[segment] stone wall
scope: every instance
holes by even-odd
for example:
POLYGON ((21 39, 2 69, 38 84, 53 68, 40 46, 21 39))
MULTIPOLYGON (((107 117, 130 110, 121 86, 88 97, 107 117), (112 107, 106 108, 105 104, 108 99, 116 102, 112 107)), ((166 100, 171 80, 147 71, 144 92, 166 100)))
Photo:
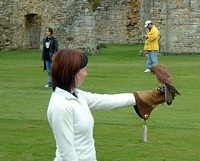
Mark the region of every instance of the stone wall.
POLYGON ((155 0, 151 2, 148 12, 150 13, 150 17, 148 18, 152 18, 156 25, 157 25, 161 32, 161 38, 160 42, 161 46, 161 50, 162 52, 171 53, 200 53, 200 35, 197 33, 200 33, 200 1, 198 0, 155 0))
POLYGON ((57 1, 51 0, 12 0, 12 4, 10 0, 5 0, 0 2, 1 11, 5 11, 0 15, 0 21, 1 25, 0 30, 3 38, 0 42, 0 49, 21 48, 41 48, 41 40, 45 37, 46 27, 52 27, 54 30, 54 35, 59 39, 60 48, 67 47, 94 46, 95 40, 95 32, 94 28, 95 24, 93 12, 89 7, 87 0, 78 0, 74 1, 56 0, 57 1))
POLYGON ((144 23, 147 19, 151 19, 160 30, 161 34, 160 44, 161 46, 161 52, 176 53, 198 53, 199 51, 200 38, 199 34, 200 28, 199 26, 200 20, 199 12, 200 4, 198 0, 120 0, 100 0, 100 4, 96 8, 92 8, 91 4, 89 4, 88 0, 44 0, 0 0, 0 50, 4 49, 21 48, 33 48, 37 49, 41 48, 41 41, 45 35, 46 27, 49 26, 54 29, 54 35, 59 39, 60 48, 68 47, 81 48, 88 48, 92 50, 96 47, 98 43, 139 43, 144 42, 142 38, 146 31, 144 27, 144 23))
POLYGON ((95 13, 96 29, 95 28, 96 34, 96 38, 97 36, 98 41, 105 43, 136 43, 141 40, 140 18, 139 12, 140 8, 140 4, 138 0, 134 0, 130 1, 131 0, 127 0, 125 1, 120 1, 113 3, 102 3, 102 6, 98 8, 97 9, 95 13))
POLYGON ((10 23, 11 12, 10 8, 10 4, 6 3, 4 2, 6 1, 0 1, 0 50, 10 48, 12 40, 11 39, 13 36, 13 34, 11 30, 10 29, 11 21, 10 23))

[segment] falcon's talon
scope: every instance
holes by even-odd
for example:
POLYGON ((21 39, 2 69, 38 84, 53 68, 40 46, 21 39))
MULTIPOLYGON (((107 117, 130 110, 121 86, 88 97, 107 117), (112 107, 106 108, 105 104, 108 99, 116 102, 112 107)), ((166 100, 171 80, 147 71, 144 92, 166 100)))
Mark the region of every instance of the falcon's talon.
POLYGON ((165 93, 164 85, 163 87, 158 86, 160 87, 157 88, 158 92, 159 90, 161 94, 164 93, 165 93))

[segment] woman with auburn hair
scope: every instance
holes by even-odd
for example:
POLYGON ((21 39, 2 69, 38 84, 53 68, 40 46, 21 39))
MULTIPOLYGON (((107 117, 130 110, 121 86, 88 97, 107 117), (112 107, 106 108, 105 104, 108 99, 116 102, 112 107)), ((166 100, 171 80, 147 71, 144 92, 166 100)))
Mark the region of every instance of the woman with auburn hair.
POLYGON ((91 110, 105 109, 110 109, 130 106, 134 106, 137 113, 141 118, 146 119, 145 115, 149 115, 154 107, 158 104, 164 102, 164 95, 160 90, 156 89, 149 91, 141 91, 132 93, 110 94, 100 94, 88 92, 78 89, 87 75, 87 68, 88 60, 87 55, 83 52, 73 49, 63 49, 58 51, 52 65, 52 83, 53 91, 49 103, 47 113, 48 120, 53 132, 54 137, 56 142, 56 155, 54 161, 97 161, 96 156, 95 146, 93 136, 94 119, 92 115, 91 110))

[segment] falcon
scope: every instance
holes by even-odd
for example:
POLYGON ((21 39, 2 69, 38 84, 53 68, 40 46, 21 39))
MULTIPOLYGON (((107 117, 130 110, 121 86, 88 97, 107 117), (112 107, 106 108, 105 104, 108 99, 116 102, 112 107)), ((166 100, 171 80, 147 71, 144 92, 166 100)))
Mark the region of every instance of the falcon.
POLYGON ((178 90, 174 87, 173 82, 172 76, 170 71, 165 65, 161 64, 155 64, 157 65, 153 65, 150 70, 151 70, 152 73, 155 74, 160 85, 159 87, 161 91, 162 89, 165 94, 165 101, 169 106, 171 105, 173 100, 176 95, 181 95, 178 90))

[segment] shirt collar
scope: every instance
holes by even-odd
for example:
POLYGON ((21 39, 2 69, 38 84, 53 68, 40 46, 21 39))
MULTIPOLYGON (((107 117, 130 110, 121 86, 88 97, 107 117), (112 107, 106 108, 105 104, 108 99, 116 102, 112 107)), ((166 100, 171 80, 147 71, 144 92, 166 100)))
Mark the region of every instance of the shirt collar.
MULTIPOLYGON (((73 95, 71 95, 73 94, 65 90, 58 87, 56 87, 54 92, 58 94, 63 96, 64 97, 68 99, 71 99, 74 98, 72 99, 77 98, 73 95)), ((77 95, 78 95, 78 91, 76 88, 74 91, 76 94, 77 95)))

